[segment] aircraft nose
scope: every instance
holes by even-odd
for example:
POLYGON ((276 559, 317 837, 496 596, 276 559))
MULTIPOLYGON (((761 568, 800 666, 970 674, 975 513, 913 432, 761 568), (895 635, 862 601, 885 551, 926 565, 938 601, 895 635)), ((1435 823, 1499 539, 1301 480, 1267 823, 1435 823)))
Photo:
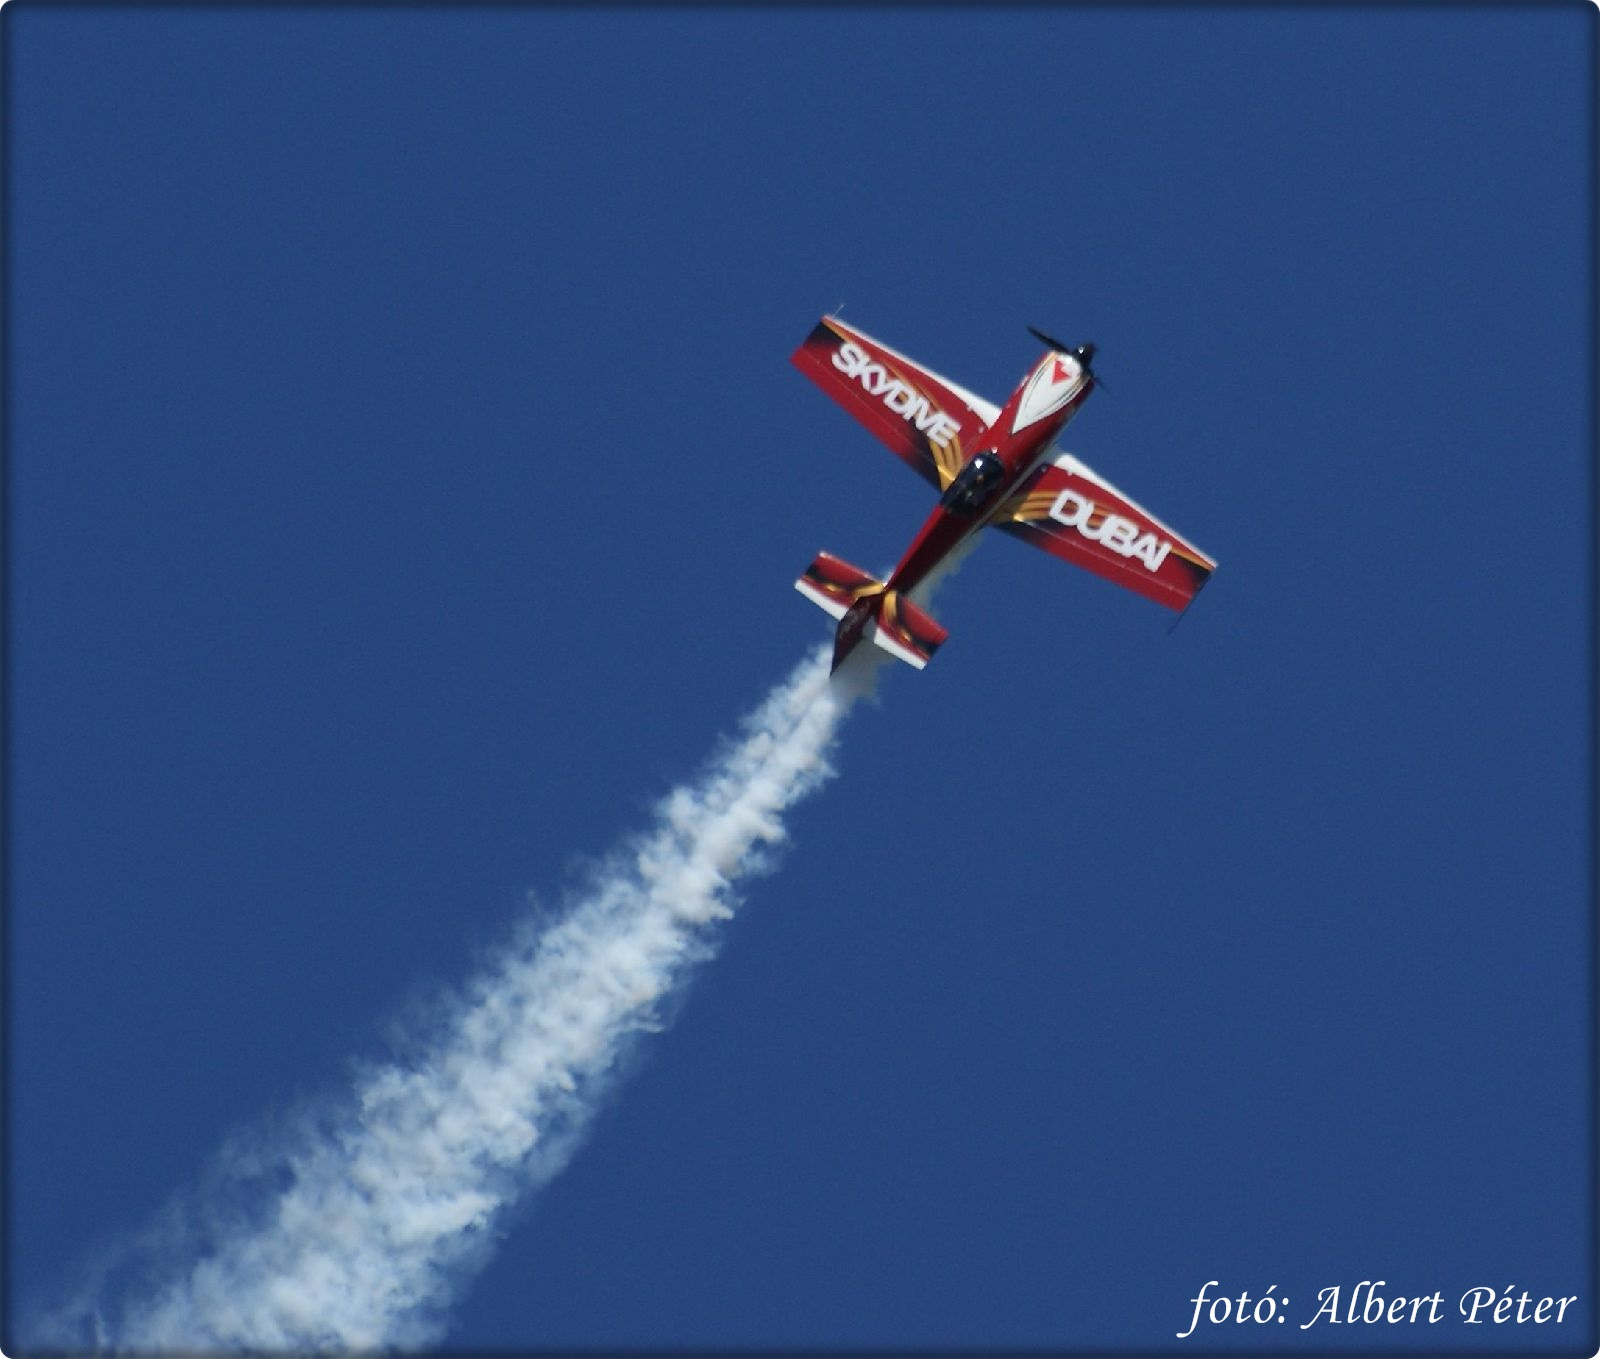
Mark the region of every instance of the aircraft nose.
POLYGON ((1087 342, 1078 347, 1074 353, 1084 368, 1091 368, 1097 349, 1095 344, 1087 342))

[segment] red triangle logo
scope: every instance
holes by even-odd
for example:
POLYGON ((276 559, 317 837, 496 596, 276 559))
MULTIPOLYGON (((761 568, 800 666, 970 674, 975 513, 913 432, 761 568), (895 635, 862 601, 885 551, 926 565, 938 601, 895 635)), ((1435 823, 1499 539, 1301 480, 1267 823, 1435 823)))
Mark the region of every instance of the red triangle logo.
POLYGON ((1070 381, 1073 376, 1066 364, 1063 356, 1057 355, 1055 359, 1055 366, 1051 381, 1055 383, 1070 381))

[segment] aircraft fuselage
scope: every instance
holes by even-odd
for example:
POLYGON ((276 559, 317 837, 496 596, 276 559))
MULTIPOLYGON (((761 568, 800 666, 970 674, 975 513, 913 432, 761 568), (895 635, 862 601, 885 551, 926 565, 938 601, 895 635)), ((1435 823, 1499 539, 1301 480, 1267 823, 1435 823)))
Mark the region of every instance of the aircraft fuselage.
POLYGON ((1068 355, 1052 352, 1030 370, 979 442, 980 447, 928 517, 886 582, 884 588, 913 594, 966 539, 987 523, 1011 493, 1041 461, 1094 386, 1094 379, 1068 355), (991 483, 981 488, 981 500, 966 505, 951 496, 975 461, 984 455, 995 459, 1001 470, 991 483), (1051 393, 1050 386, 1076 383, 1066 391, 1051 393), (1060 380, 1052 384, 1051 379, 1059 373, 1060 380))

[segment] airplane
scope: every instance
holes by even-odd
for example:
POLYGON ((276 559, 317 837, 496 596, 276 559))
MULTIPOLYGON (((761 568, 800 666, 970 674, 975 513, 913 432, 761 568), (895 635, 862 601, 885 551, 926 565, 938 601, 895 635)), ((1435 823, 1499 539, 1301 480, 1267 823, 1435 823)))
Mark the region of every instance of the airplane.
POLYGON ((792 356, 792 362, 942 494, 936 506, 894 570, 883 581, 829 553, 821 552, 794 585, 837 621, 832 667, 836 672, 864 638, 920 671, 949 635, 921 606, 938 575, 969 547, 982 527, 999 529, 1172 609, 1184 611, 1208 580, 1217 563, 1054 442, 1096 386, 1093 343, 1069 347, 1029 327, 1048 352, 1027 372, 1004 406, 999 408, 831 315, 822 319, 792 356))

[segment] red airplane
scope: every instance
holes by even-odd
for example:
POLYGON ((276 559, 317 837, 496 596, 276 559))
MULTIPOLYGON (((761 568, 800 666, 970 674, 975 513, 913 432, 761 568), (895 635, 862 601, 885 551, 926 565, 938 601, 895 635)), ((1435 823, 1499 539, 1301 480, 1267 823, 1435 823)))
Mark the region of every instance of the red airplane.
POLYGON ((833 317, 824 317, 791 360, 941 493, 940 501, 886 582, 828 553, 821 553, 795 586, 838 621, 832 668, 836 670, 864 638, 920 670, 949 634, 919 606, 939 571, 987 525, 1004 531, 1177 611, 1187 607, 1216 567, 1208 557, 1053 442, 1095 387, 1092 343, 1070 348, 1029 327, 1049 349, 1000 409, 833 317))

